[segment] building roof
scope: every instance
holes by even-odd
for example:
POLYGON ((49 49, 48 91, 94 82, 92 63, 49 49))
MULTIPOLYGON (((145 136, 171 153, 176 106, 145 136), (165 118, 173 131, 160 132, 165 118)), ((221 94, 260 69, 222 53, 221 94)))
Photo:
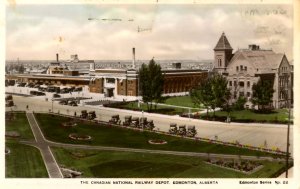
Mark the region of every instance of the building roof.
POLYGON ((226 36, 225 37, 225 33, 223 32, 215 48, 213 49, 216 50, 233 50, 233 49, 230 44, 226 36))
POLYGON ((252 64, 255 69, 264 70, 270 70, 279 68, 280 65, 285 55, 281 53, 275 53, 274 51, 270 50, 253 50, 245 49, 241 49, 236 52, 231 60, 231 62, 234 62, 238 57, 242 56, 251 64, 252 64))

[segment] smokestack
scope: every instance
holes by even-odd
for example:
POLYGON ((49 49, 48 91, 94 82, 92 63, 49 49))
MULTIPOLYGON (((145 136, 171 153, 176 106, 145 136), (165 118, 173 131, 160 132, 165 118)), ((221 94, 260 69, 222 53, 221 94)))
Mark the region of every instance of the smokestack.
POLYGON ((133 57, 132 64, 132 68, 135 69, 135 48, 132 48, 132 51, 133 55, 132 53, 133 57))
POLYGON ((59 62, 59 54, 57 52, 56 57, 56 61, 59 62))

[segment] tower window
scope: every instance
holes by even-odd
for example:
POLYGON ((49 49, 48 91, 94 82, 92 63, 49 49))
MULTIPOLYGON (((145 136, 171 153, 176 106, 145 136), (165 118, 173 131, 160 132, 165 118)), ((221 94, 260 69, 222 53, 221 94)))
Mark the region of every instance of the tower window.
POLYGON ((247 87, 250 87, 250 81, 247 82, 247 87))
POLYGON ((232 81, 229 81, 229 86, 232 86, 232 81))
POLYGON ((239 67, 237 65, 236 67, 236 71, 239 71, 239 67))
POLYGON ((221 67, 222 67, 222 60, 220 59, 218 59, 218 66, 221 67))

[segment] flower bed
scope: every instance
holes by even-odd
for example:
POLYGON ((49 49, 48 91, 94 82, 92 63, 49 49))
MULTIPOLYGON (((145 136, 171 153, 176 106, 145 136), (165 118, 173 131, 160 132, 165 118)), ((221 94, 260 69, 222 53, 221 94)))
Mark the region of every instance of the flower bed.
POLYGON ((66 122, 61 124, 63 125, 61 126, 66 127, 73 127, 77 125, 77 123, 73 122, 66 122))
POLYGON ((226 160, 227 161, 221 160, 207 160, 206 163, 207 163, 218 166, 224 168, 236 171, 242 172, 246 174, 251 174, 256 171, 262 168, 264 166, 259 162, 254 161, 236 160, 230 160, 232 161, 226 160))
POLYGON ((82 135, 74 133, 70 133, 72 134, 69 134, 69 138, 70 138, 74 140, 90 140, 93 138, 91 136, 87 135, 82 135))
POLYGON ((5 134, 6 137, 17 138, 19 138, 21 135, 16 131, 6 131, 5 134))
POLYGON ((167 141, 159 139, 152 139, 147 141, 151 144, 160 145, 167 144, 167 141))
POLYGON ((286 155, 286 152, 282 151, 278 148, 270 149, 261 147, 257 147, 253 146, 240 144, 238 141, 228 142, 226 142, 218 140, 208 139, 209 138, 194 137, 196 141, 197 140, 207 142, 215 144, 219 144, 228 146, 232 146, 242 148, 253 150, 255 150, 265 152, 271 153, 275 155, 279 155, 281 156, 286 155))

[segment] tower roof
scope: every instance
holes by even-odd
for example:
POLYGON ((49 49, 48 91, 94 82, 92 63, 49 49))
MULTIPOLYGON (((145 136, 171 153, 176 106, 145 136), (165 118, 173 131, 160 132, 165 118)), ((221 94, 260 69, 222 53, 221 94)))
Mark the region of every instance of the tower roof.
POLYGON ((233 50, 233 49, 230 44, 226 36, 225 37, 225 33, 223 32, 215 48, 213 49, 216 50, 233 50))

